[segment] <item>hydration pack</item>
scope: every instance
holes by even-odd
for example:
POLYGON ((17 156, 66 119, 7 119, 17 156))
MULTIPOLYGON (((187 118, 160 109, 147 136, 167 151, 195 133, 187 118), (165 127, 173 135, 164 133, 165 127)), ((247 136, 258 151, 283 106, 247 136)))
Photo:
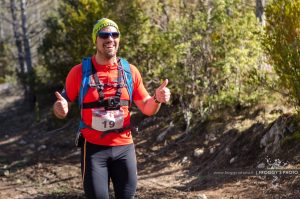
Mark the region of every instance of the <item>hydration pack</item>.
MULTIPOLYGON (((88 127, 83 121, 82 116, 82 109, 86 108, 99 107, 104 107, 109 110, 111 108, 118 108, 121 106, 131 106, 132 101, 133 83, 132 76, 129 64, 127 60, 123 58, 119 58, 118 65, 118 82, 116 86, 117 88, 116 96, 104 100, 104 95, 102 91, 105 85, 100 83, 99 82, 96 72, 92 63, 91 57, 86 57, 88 58, 83 58, 82 63, 82 80, 80 89, 78 102, 81 113, 81 118, 79 126, 79 130, 88 127), (91 75, 93 75, 96 83, 96 87, 99 94, 100 100, 95 102, 87 103, 83 103, 84 98, 91 84, 90 79, 91 75), (121 93, 121 89, 124 85, 128 92, 130 100, 120 100, 121 93), (125 85, 120 84, 122 79, 123 78, 125 85)), ((120 132, 126 130, 127 127, 120 129, 114 130, 114 132, 120 132)))

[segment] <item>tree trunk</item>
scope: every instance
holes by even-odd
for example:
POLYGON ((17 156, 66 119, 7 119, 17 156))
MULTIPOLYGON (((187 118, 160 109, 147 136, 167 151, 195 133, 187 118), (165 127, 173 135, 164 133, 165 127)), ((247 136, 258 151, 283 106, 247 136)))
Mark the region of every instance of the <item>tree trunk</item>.
POLYGON ((17 8, 15 0, 10 0, 10 7, 12 18, 12 25, 15 41, 15 43, 17 50, 19 67, 17 67, 17 73, 19 81, 24 91, 25 101, 30 109, 33 110, 35 103, 35 94, 34 89, 35 77, 32 65, 30 46, 28 36, 27 26, 26 5, 26 0, 20 0, 21 14, 21 22, 22 34, 21 31, 17 13, 17 8))
POLYGON ((3 10, 4 4, 3 0, 1 1, 0 2, 0 82, 3 77, 4 79, 5 74, 5 70, 4 69, 5 65, 3 63, 3 57, 5 60, 4 56, 5 52, 4 51, 4 38, 3 34, 4 36, 3 25, 3 10))
POLYGON ((264 9, 266 1, 267 0, 256 0, 256 16, 259 20, 262 26, 265 26, 265 20, 264 9))
POLYGON ((17 70, 18 77, 19 76, 23 76, 24 74, 24 56, 22 46, 22 42, 21 37, 19 31, 19 26, 17 18, 16 9, 16 4, 15 0, 10 0, 10 8, 12 16, 12 26, 15 40, 15 44, 17 48, 18 60, 19 66, 19 70, 17 70))
POLYGON ((34 109, 35 105, 35 94, 34 90, 35 82, 35 76, 32 64, 31 49, 30 47, 28 34, 27 25, 26 0, 22 0, 20 1, 21 13, 22 30, 23 36, 23 43, 25 54, 25 62, 27 67, 26 76, 26 85, 28 92, 26 97, 26 101, 28 102, 30 109, 34 109))
POLYGON ((0 6, 0 42, 2 43, 4 38, 3 34, 4 36, 3 25, 3 21, 4 15, 3 17, 4 14, 3 13, 4 1, 2 0, 0 3, 1 3, 0 6))
POLYGON ((15 42, 15 43, 17 50, 17 55, 18 59, 19 67, 16 68, 16 72, 18 77, 18 81, 19 81, 24 91, 24 95, 27 96, 28 96, 28 91, 26 87, 25 71, 24 56, 21 37, 19 30, 19 24, 18 22, 16 10, 17 10, 15 0, 10 0, 10 9, 12 17, 12 25, 15 42))
POLYGON ((28 36, 27 25, 26 4, 26 0, 22 0, 20 1, 21 13, 22 28, 23 36, 23 42, 25 53, 25 60, 28 72, 32 71, 33 70, 32 66, 31 53, 29 41, 28 36))

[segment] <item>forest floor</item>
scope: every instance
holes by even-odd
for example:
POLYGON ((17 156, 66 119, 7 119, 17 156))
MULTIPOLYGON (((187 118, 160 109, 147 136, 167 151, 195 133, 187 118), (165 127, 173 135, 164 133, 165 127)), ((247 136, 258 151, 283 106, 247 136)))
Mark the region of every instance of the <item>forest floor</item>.
MULTIPOLYGON (((158 115, 151 117, 146 117, 137 112, 132 118, 138 130, 134 135, 138 165, 138 185, 136 199, 178 199, 185 198, 206 199, 295 199, 300 198, 300 179, 299 174, 287 175, 258 175, 256 168, 265 164, 265 168, 276 165, 290 170, 300 169, 300 144, 290 139, 281 142, 280 147, 271 153, 265 150, 260 141, 276 121, 281 120, 288 121, 294 116, 283 108, 261 107, 229 115, 207 123, 199 123, 192 132, 185 134, 183 129, 177 123, 173 112, 177 107, 164 106, 158 115)), ((40 110, 40 115, 27 111, 18 92, 8 85, 3 85, 0 89, 0 190, 0 199, 84 199, 83 195, 79 161, 80 157, 80 150, 74 146, 74 140, 77 123, 76 119, 59 120, 54 118, 50 109, 40 110)), ((284 135, 285 138, 297 131, 291 125, 285 126, 291 130, 290 135, 284 135)), ((48 100, 54 102, 55 98, 48 100)))

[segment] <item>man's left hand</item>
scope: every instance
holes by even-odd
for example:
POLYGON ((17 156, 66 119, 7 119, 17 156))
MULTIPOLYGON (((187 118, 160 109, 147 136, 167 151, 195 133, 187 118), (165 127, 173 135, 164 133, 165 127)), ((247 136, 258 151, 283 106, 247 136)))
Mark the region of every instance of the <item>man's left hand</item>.
POLYGON ((170 96, 171 94, 169 88, 167 88, 168 83, 168 79, 164 79, 166 80, 155 90, 156 99, 161 103, 166 103, 170 100, 170 96))

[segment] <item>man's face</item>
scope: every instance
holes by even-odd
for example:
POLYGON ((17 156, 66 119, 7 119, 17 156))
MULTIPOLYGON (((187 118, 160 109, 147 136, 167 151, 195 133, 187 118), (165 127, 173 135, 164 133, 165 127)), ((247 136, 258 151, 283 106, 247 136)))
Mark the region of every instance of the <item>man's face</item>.
MULTIPOLYGON (((103 55, 104 57, 109 59, 115 56, 116 56, 118 50, 119 44, 119 36, 118 38, 114 38, 111 36, 106 37, 108 38, 102 38, 99 36, 97 36, 96 41, 96 48, 99 54, 103 55)), ((111 26, 109 26, 100 30, 100 32, 118 32, 116 28, 111 26)))

